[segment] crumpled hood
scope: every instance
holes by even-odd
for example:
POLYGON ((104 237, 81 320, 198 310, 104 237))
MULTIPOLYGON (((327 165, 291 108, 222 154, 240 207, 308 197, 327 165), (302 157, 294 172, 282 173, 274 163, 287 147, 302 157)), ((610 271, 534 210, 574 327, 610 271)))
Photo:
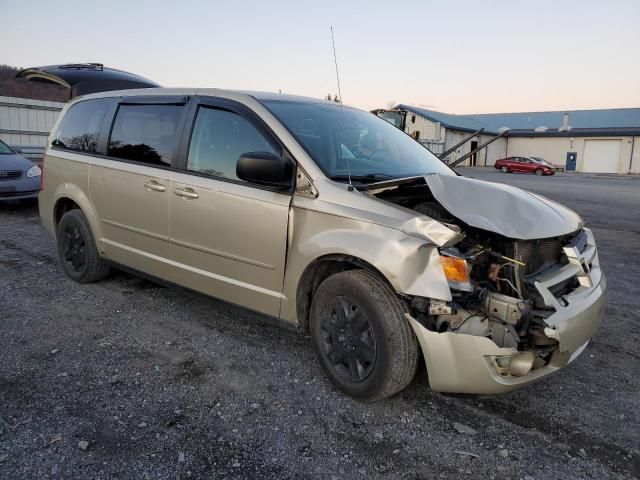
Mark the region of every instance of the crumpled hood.
POLYGON ((471 226, 503 235, 510 238, 525 240, 555 237, 575 232, 584 225, 580 216, 571 210, 546 198, 515 187, 458 176, 433 174, 425 177, 425 181, 436 200, 451 214, 471 226))
POLYGON ((17 170, 26 171, 30 169, 34 164, 32 162, 18 154, 0 154, 0 170, 17 170))

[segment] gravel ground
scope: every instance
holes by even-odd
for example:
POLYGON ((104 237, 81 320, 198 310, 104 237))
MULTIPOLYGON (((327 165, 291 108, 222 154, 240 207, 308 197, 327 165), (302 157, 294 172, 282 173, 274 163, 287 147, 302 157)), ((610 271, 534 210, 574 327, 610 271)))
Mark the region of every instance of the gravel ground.
POLYGON ((511 479, 636 478, 640 475, 640 354, 640 301, 638 297, 640 230, 640 179, 627 177, 594 177, 566 175, 544 178, 473 169, 465 174, 522 186, 563 203, 580 212, 595 232, 602 263, 609 280, 609 301, 603 325, 581 358, 562 371, 541 382, 512 393, 495 397, 449 396, 430 392, 423 369, 410 387, 394 398, 374 404, 362 404, 335 391, 316 365, 308 337, 273 326, 264 316, 176 287, 167 288, 121 272, 100 283, 81 286, 66 279, 58 265, 53 239, 43 230, 35 207, 0 203, 0 478, 182 479, 187 478, 507 478, 511 479))

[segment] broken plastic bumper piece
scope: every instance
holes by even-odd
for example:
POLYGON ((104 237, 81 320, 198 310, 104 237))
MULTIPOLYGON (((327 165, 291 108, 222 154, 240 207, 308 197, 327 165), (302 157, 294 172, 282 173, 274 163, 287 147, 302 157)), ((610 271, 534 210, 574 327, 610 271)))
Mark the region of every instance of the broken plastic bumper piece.
POLYGON ((545 319, 545 336, 558 342, 558 348, 548 363, 540 368, 533 368, 533 359, 530 352, 497 346, 490 338, 480 336, 450 332, 439 333, 428 329, 411 316, 407 315, 419 341, 425 358, 431 388, 436 391, 456 393, 493 394, 509 391, 540 379, 567 365, 583 352, 599 325, 603 314, 605 303, 606 280, 601 271, 591 232, 586 229, 590 245, 582 252, 564 251, 570 261, 567 265, 544 277, 536 279, 535 285, 547 307, 555 311, 545 319), (571 276, 577 277, 579 286, 569 293, 557 298, 551 293, 553 286, 565 280, 571 276))

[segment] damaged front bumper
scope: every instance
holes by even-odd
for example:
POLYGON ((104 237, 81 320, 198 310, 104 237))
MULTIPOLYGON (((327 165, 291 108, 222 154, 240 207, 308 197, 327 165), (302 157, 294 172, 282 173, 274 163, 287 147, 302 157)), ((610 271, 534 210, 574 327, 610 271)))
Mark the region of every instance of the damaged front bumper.
POLYGON ((535 286, 547 307, 555 311, 545 319, 545 335, 558 341, 558 347, 548 364, 519 376, 511 375, 508 364, 528 353, 512 348, 502 348, 486 337, 450 332, 439 333, 426 328, 416 319, 408 315, 408 319, 414 330, 421 346, 426 361, 430 385, 433 391, 456 393, 491 394, 506 392, 535 381, 560 369, 580 355, 599 326, 604 311, 606 282, 600 268, 592 233, 585 228, 588 238, 588 247, 582 252, 566 247, 564 252, 570 262, 556 271, 536 279, 535 286), (566 280, 570 276, 575 276, 580 285, 574 290, 557 298, 551 292, 553 286, 566 280))

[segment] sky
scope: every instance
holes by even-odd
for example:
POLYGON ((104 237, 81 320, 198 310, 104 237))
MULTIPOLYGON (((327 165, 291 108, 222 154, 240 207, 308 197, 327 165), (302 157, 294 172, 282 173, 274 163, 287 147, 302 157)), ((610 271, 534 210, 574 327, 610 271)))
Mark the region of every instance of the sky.
POLYGON ((94 62, 140 74, 165 86, 206 87, 270 91, 320 97, 338 92, 330 28, 334 29, 343 102, 364 109, 383 108, 392 101, 453 113, 485 113, 602 108, 640 107, 640 0, 432 1, 308 1, 104 0, 99 2, 63 0, 0 0, 0 64, 27 67, 61 63, 94 62))

